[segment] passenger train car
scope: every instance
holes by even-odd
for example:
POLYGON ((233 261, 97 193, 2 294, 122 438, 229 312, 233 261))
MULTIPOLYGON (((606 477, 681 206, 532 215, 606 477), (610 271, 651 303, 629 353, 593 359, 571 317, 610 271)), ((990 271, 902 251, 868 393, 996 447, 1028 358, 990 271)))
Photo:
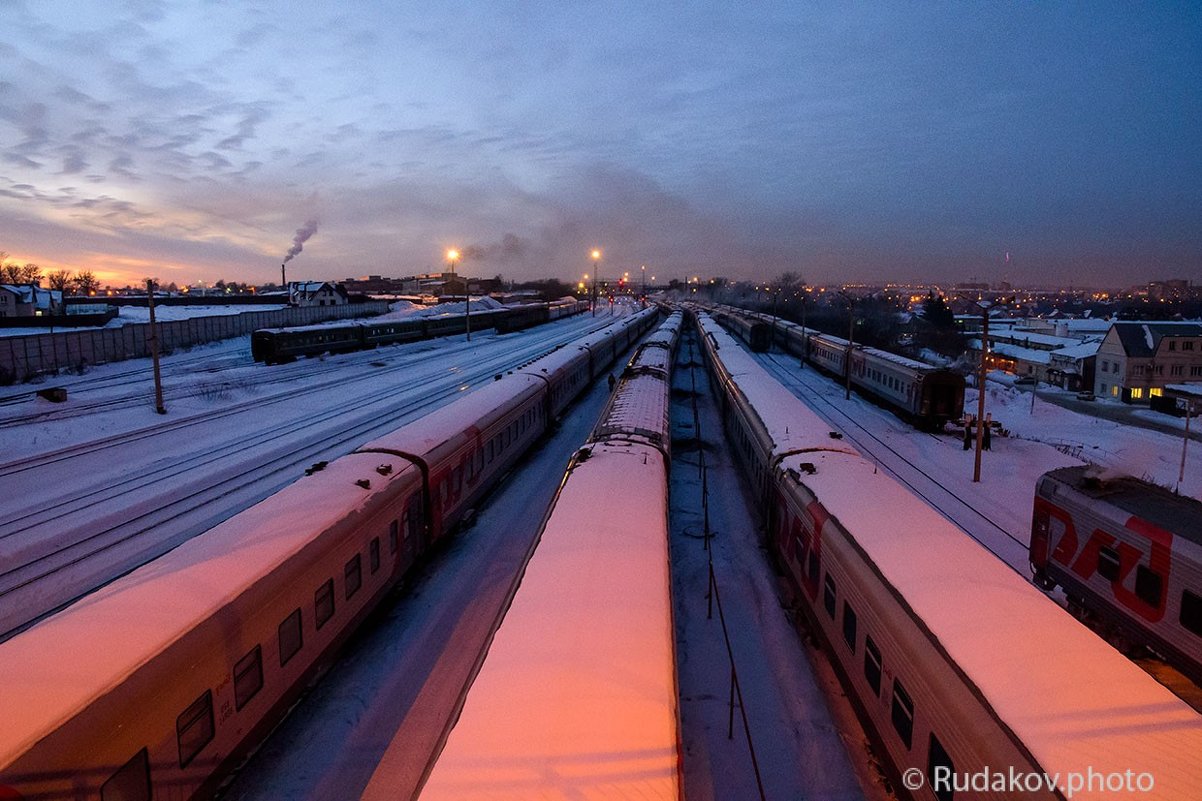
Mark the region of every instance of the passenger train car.
POLYGON ((1074 466, 1051 471, 1040 477, 1035 494, 1030 556, 1036 583, 1046 589, 1062 586, 1072 610, 1082 614, 1122 646, 1141 646, 1149 648, 1196 682, 1202 685, 1202 503, 1129 476, 1108 476, 1094 466, 1074 466))
POLYGON ((808 630, 824 645, 897 793, 913 799, 1103 799, 1144 797, 1182 801, 1195 797, 1202 780, 1202 717, 939 514, 830 433, 822 421, 776 381, 707 315, 699 314, 704 352, 732 446, 749 476, 760 507, 766 509, 770 546, 796 595, 808 630), (1002 775, 1034 776, 1018 791, 1002 775), (1126 795, 1113 792, 1116 782, 1138 782, 1126 795), (967 789, 971 776, 985 777, 983 786, 967 789))
POLYGON ((319 463, 295 483, 0 645, 0 798, 124 801, 181 801, 210 795, 220 778, 261 740, 364 617, 522 455, 587 382, 606 371, 616 350, 630 345, 654 323, 657 313, 649 310, 620 320, 328 464, 319 463))
MULTIPOLYGON (((947 421, 962 418, 965 389, 965 378, 955 371, 930 365, 879 349, 854 344, 851 350, 851 383, 860 391, 871 396, 923 428, 940 429, 947 421)), ((763 340, 774 341, 786 351, 840 378, 845 378, 848 340, 766 315, 726 306, 717 308, 716 319, 728 327, 754 351, 768 349, 763 340)))
POLYGON ((257 330, 251 334, 251 346, 253 359, 270 365, 293 361, 298 357, 370 349, 385 344, 393 344, 465 333, 469 324, 473 331, 495 329, 500 333, 515 331, 582 312, 588 303, 566 298, 556 301, 472 312, 393 320, 357 321, 332 325, 319 325, 257 330))
MULTIPOLYGON (((681 798, 678 710, 668 546, 668 500, 670 368, 682 314, 676 312, 639 350, 622 376, 587 444, 575 455, 525 567, 497 626, 482 665, 461 700, 459 713, 437 758, 428 768, 419 798, 425 801, 627 798, 677 800, 681 798), (612 512, 618 497, 625 514, 612 512)), ((378 796, 370 785, 365 797, 378 796)))

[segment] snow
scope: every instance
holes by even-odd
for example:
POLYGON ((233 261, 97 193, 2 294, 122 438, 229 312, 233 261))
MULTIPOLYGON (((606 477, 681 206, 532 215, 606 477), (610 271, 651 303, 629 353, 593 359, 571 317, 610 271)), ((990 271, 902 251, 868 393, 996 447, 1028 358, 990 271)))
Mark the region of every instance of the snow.
POLYGON ((423 801, 442 799, 545 799, 678 798, 676 691, 667 553, 666 464, 655 448, 601 444, 570 472, 506 615, 490 646, 458 720, 420 796, 423 801), (597 499, 616 498, 639 515, 597 515, 597 499))
MULTIPOLYGON (((285 304, 256 304, 252 305, 214 305, 210 306, 196 305, 155 305, 156 322, 176 321, 198 317, 238 315, 245 312, 274 311, 289 307, 285 304)), ((149 309, 144 306, 120 306, 119 315, 108 322, 104 328, 118 328, 128 324, 149 323, 149 309)), ((37 327, 0 327, 0 337, 45 334, 74 330, 98 330, 99 326, 73 327, 60 326, 37 327)))
POLYGON ((1146 345, 1150 351, 1155 351, 1155 339, 1150 329, 1147 325, 1142 325, 1141 327, 1143 331, 1146 345))

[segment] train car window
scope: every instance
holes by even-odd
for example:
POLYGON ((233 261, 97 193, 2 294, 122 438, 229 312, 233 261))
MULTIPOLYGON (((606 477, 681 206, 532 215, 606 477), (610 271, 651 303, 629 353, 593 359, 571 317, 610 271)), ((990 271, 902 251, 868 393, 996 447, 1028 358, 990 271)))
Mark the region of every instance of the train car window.
MULTIPOLYGON (((415 493, 409 497, 407 508, 407 517, 408 523, 406 533, 406 538, 408 542, 416 542, 417 537, 421 523, 421 511, 422 507, 420 495, 415 493)), ((395 544, 393 549, 395 552, 395 544)))
POLYGON ((370 541, 369 548, 369 565, 370 571, 373 575, 379 569, 380 563, 380 543, 379 538, 374 538, 370 541))
POLYGON ((101 801, 151 801, 151 788, 149 770, 148 748, 144 748, 139 752, 102 784, 100 792, 101 801))
POLYGON ((954 797, 954 790, 951 785, 950 779, 955 773, 954 764, 947 753, 933 733, 929 737, 928 765, 927 770, 928 784, 938 801, 951 801, 954 797), (937 769, 941 777, 947 777, 946 785, 943 781, 937 783, 936 781, 937 769))
POLYGON ((824 606, 829 616, 834 619, 836 612, 836 585, 834 580, 829 571, 826 575, 824 585, 824 606))
POLYGON ((866 636, 865 645, 864 674, 869 686, 874 690, 874 694, 879 696, 881 686, 882 668, 881 654, 878 647, 870 636, 866 636))
POLYGON ((454 494, 457 495, 462 492, 463 478, 463 468, 461 464, 454 469, 454 494))
POLYGON ((261 646, 257 645, 236 663, 233 670, 233 679, 235 694, 235 704, 236 710, 241 710, 257 693, 263 687, 263 678, 261 646))
POLYGON ((483 471, 485 461, 484 458, 484 451, 482 447, 476 451, 477 466, 476 469, 477 473, 482 473, 483 471))
POLYGON ((1159 606, 1162 595, 1163 581, 1161 575, 1143 565, 1138 565, 1136 572, 1135 591, 1137 596, 1146 603, 1154 607, 1159 606))
POLYGON ((846 600, 843 606, 843 619, 842 630, 845 641, 854 653, 856 648, 857 630, 857 616, 853 609, 846 600))
POLYGON ((891 721, 896 731, 908 750, 912 743, 914 709, 912 700, 899 680, 895 678, 893 688, 893 694, 891 710, 891 721))
POLYGON ((316 590, 314 596, 314 603, 317 629, 321 628, 333 615, 335 610, 333 579, 329 579, 316 590))
POLYGON ((344 567, 345 598, 349 599, 358 591, 362 584, 361 565, 361 558, 359 554, 355 554, 354 557, 347 562, 344 567))
POLYGON ((1119 576, 1119 556, 1114 548, 1104 547, 1099 550, 1097 572, 1104 578, 1111 581, 1117 580, 1119 576))
POLYGON ((282 668, 303 646, 302 616, 300 608, 291 613, 278 627, 280 662, 282 668))
POLYGON ((819 554, 816 548, 811 548, 808 553, 809 562, 807 568, 808 579, 812 583, 816 583, 818 579, 820 571, 820 559, 819 554))
POLYGON ((215 731, 211 690, 207 690, 200 697, 186 708, 177 718, 177 733, 180 767, 185 768, 214 737, 215 731))
POLYGON ((1202 636, 1202 596, 1187 590, 1183 590, 1181 602, 1180 622, 1183 627, 1194 634, 1202 636))

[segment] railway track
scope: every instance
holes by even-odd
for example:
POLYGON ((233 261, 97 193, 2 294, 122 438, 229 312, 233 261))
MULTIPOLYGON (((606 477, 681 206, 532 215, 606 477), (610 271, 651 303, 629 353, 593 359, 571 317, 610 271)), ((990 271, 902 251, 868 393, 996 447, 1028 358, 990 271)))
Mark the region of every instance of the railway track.
MULTIPOLYGON (((385 382, 366 394, 347 395, 340 404, 314 411, 303 419, 308 436, 297 440, 295 419, 278 420, 264 429, 178 458, 160 460, 115 482, 101 479, 58 497, 54 503, 41 502, 13 512, 0 530, 0 640, 5 639, 43 616, 161 554, 281 488, 312 463, 334 457, 431 409, 476 384, 613 321, 609 318, 582 326, 577 324, 535 336, 513 348, 511 338, 464 369, 449 369, 437 380, 399 392, 394 379, 416 368, 412 359, 370 372, 372 380, 385 382)), ((145 429, 47 455, 3 466, 9 474, 53 466, 62 461, 142 441, 190 435, 188 428, 215 421, 211 413, 181 422, 171 430, 145 429)), ((328 393, 346 386, 345 378, 319 382, 328 393)), ((448 359, 450 352, 442 349, 422 357, 422 363, 448 359)), ((240 403, 237 410, 219 416, 233 421, 248 408, 240 403)), ((277 393, 295 402, 299 391, 277 393)), ((260 411, 265 399, 260 398, 252 404, 260 411)), ((303 393, 320 400, 320 391, 303 393)))

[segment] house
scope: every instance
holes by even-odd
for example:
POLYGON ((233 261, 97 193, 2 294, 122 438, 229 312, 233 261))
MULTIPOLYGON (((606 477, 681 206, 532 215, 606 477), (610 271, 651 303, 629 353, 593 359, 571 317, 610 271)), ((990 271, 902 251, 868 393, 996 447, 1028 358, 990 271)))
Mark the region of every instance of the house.
POLYGON ((349 297, 342 285, 329 282, 307 281, 300 282, 290 282, 288 286, 289 304, 296 306, 332 306, 343 305, 349 303, 349 297))
POLYGON ((1202 382, 1202 323, 1186 322, 1115 322, 1099 347, 1094 391, 1099 397, 1116 398, 1128 403, 1148 403, 1152 398, 1161 397, 1167 385, 1202 382))
POLYGON ((0 317, 24 317, 58 315, 63 313, 63 296, 60 290, 43 289, 37 283, 17 285, 0 285, 0 317))

